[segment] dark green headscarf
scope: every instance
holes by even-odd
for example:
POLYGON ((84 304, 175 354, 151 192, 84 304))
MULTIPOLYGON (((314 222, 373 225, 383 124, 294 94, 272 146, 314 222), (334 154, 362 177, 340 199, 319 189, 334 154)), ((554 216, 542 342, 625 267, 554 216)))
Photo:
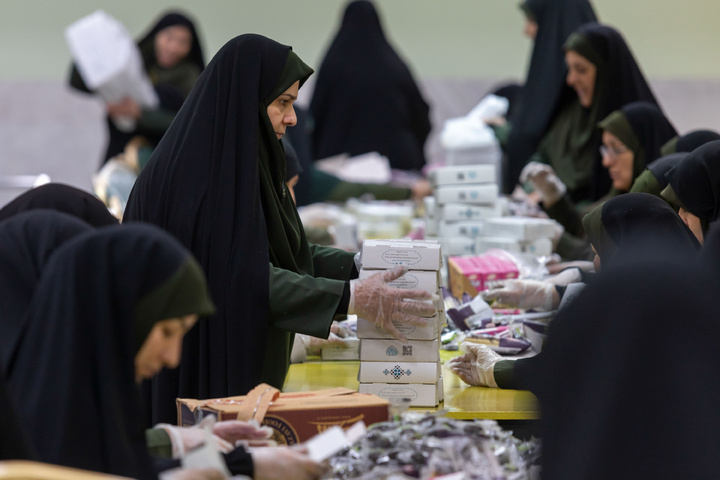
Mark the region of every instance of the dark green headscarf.
POLYGON ((134 332, 136 353, 140 348, 155 324, 160 321, 195 314, 199 316, 208 316, 215 313, 215 307, 210 298, 204 273, 200 266, 194 258, 188 257, 172 276, 139 300, 135 307, 134 322, 134 332))

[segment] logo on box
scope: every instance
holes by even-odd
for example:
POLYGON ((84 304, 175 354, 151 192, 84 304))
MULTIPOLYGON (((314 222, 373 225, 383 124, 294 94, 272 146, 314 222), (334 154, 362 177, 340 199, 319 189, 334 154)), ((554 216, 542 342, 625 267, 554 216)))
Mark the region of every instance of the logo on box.
POLYGON ((389 356, 397 356, 399 352, 395 346, 391 345, 391 346, 387 348, 386 353, 389 356))

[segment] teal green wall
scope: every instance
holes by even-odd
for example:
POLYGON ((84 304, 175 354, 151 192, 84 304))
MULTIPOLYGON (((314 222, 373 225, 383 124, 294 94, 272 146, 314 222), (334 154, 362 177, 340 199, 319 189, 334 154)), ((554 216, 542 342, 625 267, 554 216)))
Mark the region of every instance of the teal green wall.
MULTIPOLYGON (((100 7, 122 22, 134 36, 141 34, 159 12, 169 7, 176 6, 191 12, 198 21, 208 58, 228 39, 238 34, 249 32, 260 33, 292 46, 311 65, 317 66, 328 43, 337 27, 344 3, 337 0, 179 0, 172 2, 160 0, 0 0, 0 80, 51 80, 64 78, 70 59, 62 32, 67 25, 100 7)), ((522 18, 517 7, 518 0, 379 0, 378 3, 388 35, 419 77, 523 77, 530 44, 521 34, 522 18)), ((594 5, 602 20, 619 28, 625 35, 646 73, 652 78, 720 78, 720 30, 717 26, 720 10, 720 0, 595 0, 594 5)))

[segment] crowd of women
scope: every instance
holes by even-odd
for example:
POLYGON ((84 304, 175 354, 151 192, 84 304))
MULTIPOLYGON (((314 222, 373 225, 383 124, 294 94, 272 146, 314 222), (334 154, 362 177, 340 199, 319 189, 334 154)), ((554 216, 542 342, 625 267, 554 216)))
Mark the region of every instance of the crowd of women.
MULTIPOLYGON (((54 183, 29 191, 0 210, 0 407, 0 459, 28 459, 138 478, 220 478, 221 471, 179 469, 184 454, 205 439, 202 429, 176 427, 176 397, 209 398, 242 395, 263 382, 282 389, 295 333, 327 339, 334 317, 355 313, 401 337, 392 322, 423 325, 433 309, 428 291, 390 289, 386 284, 404 273, 402 267, 359 281, 355 253, 310 244, 296 210, 296 194, 315 201, 371 193, 392 199, 426 195, 423 183, 411 189, 348 184, 313 169, 314 158, 379 151, 396 168, 420 172, 425 164, 423 149, 430 127, 427 106, 407 67, 387 42, 372 2, 352 1, 319 72, 309 112, 295 111, 299 90, 314 72, 291 48, 259 35, 243 34, 227 42, 205 66, 195 25, 178 12, 164 16, 138 44, 161 107, 148 111, 129 100, 107 105, 110 140, 105 160, 121 154, 133 159, 137 175, 120 224, 95 196, 54 183), (111 119, 127 115, 137 120, 135 132, 118 132, 111 119)), ((720 135, 705 130, 679 136, 660 106, 619 31, 599 23, 588 0, 528 0, 521 5, 535 44, 527 77, 506 120, 493 126, 506 151, 506 191, 522 182, 549 216, 564 224, 566 237, 558 246, 570 258, 595 258, 595 273, 578 274, 588 287, 552 321, 547 349, 536 357, 515 362, 502 359, 484 347, 471 346, 447 366, 469 384, 536 391, 542 403, 544 478, 716 477, 711 461, 720 448, 714 434, 718 371, 713 347, 719 278, 720 229, 715 224, 720 208, 720 135)), ((229 472, 261 478, 318 478, 326 470, 301 448, 269 447, 264 429, 242 422, 219 422, 212 430, 229 472)), ((517 281, 483 295, 521 308, 556 307, 565 290, 562 282, 517 281)), ((72 85, 84 89, 79 73, 73 70, 72 85)))

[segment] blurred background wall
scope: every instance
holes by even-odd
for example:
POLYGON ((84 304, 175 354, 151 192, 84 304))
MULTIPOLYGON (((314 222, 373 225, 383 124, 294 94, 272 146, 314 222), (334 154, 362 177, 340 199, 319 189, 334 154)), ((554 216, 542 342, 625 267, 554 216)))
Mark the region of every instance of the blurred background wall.
MULTIPOLYGON (((62 33, 68 24, 100 8, 121 21, 136 38, 167 8, 178 8, 187 12, 197 21, 207 61, 230 38, 242 33, 259 33, 290 45, 311 66, 318 67, 339 23, 346 2, 335 0, 93 0, 0 0, 0 174, 48 173, 53 179, 88 189, 105 141, 102 107, 96 100, 67 90, 66 79, 71 58, 62 33)), ((491 87, 502 81, 523 79, 531 46, 530 41, 522 36, 523 17, 515 0, 376 0, 387 35, 420 81, 433 110, 434 134, 426 145, 431 160, 443 160, 436 136, 445 118, 466 114, 491 87)), ((716 25, 720 14, 719 0, 594 0, 594 6, 600 20, 621 30, 671 119, 681 132, 694 128, 720 128, 720 30, 716 25)), ((304 90, 304 101, 311 92, 311 83, 304 90)))

